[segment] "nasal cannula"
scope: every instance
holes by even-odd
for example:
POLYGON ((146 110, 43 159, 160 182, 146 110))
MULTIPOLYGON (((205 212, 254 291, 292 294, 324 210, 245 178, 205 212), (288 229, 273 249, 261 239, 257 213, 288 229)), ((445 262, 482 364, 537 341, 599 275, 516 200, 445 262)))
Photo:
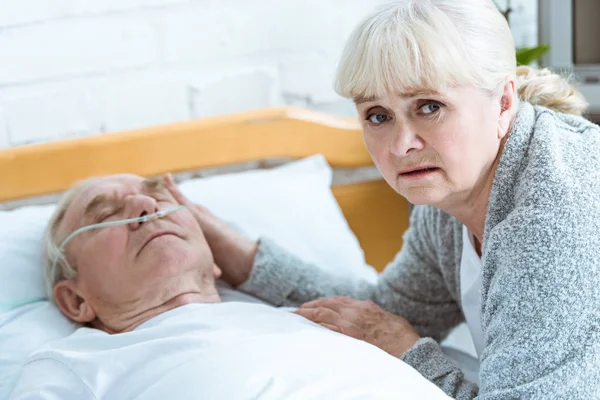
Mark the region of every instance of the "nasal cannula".
MULTIPOLYGON (((155 213, 144 215, 139 217, 120 220, 103 222, 89 225, 77 229, 65 238, 58 247, 58 251, 53 260, 51 271, 51 282, 53 282, 55 275, 56 265, 60 256, 63 252, 65 247, 70 240, 77 235, 88 230, 129 224, 137 222, 146 222, 161 218, 173 212, 186 208, 183 204, 179 206, 159 211, 155 213)), ((11 309, 20 306, 42 301, 48 299, 41 297, 24 301, 6 302, 0 303, 0 310, 7 309, 11 309)))

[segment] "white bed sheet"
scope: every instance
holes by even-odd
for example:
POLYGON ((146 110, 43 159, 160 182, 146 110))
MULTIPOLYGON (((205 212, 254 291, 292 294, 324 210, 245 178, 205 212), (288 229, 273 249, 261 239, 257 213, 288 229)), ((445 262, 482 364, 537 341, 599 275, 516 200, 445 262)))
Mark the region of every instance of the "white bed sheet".
POLYGON ((371 345, 325 329, 297 315, 260 304, 231 302, 218 304, 192 304, 180 307, 147 321, 134 331, 113 336, 94 329, 82 328, 69 337, 57 341, 35 354, 16 387, 13 399, 130 399, 200 398, 205 399, 431 399, 447 399, 442 391, 406 364, 371 345))

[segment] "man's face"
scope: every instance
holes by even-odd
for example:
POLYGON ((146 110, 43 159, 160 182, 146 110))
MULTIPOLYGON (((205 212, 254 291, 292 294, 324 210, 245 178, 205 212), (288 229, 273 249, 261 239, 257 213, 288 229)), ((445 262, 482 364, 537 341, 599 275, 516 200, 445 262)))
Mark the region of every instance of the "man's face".
MULTIPOLYGON (((78 234, 67 245, 65 251, 68 261, 77 267, 77 276, 69 285, 79 299, 79 311, 85 315, 82 319, 87 319, 91 312, 97 320, 110 327, 110 321, 134 319, 138 315, 160 306, 179 296, 197 293, 213 281, 215 273, 212 255, 199 225, 189 209, 183 209, 151 221, 94 229, 78 234)), ((78 228, 96 223, 134 218, 177 206, 176 202, 161 180, 146 180, 136 175, 113 175, 98 179, 78 193, 68 208, 58 230, 59 238, 63 238, 78 228)), ((56 301, 66 315, 77 321, 77 317, 61 306, 60 291, 55 288, 56 301)))

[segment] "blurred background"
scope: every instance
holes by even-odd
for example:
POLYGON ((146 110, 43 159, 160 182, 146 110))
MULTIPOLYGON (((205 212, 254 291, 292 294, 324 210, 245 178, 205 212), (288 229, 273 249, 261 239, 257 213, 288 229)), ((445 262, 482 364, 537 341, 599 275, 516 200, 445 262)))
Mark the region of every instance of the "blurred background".
MULTIPOLYGON (((87 135, 99 134, 272 106, 291 105, 315 109, 339 115, 354 116, 352 104, 333 93, 332 82, 337 60, 345 39, 359 20, 379 5, 389 2, 378 0, 72 0, 0 0, 0 148, 87 135)), ((503 10, 509 9, 509 19, 517 46, 537 46, 541 38, 552 47, 541 62, 559 68, 572 68, 576 64, 572 57, 574 32, 565 12, 573 12, 571 0, 496 0, 498 7, 503 10)), ((591 6, 581 14, 590 21, 579 35, 600 25, 600 0, 578 0, 591 6), (597 13, 596 24, 589 16, 597 13)), ((598 94, 598 82, 586 78, 586 96, 598 94)), ((587 39, 587 46, 598 48, 598 34, 587 39)), ((582 57, 579 64, 593 64, 594 59, 582 57)))

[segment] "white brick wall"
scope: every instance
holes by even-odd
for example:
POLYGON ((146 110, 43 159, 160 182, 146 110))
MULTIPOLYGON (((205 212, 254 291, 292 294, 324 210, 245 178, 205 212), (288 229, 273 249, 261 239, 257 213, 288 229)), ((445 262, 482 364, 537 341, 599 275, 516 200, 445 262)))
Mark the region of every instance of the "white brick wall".
POLYGON ((54 22, 4 30, 0 34, 0 52, 3 60, 0 64, 0 84, 11 84, 96 73, 128 68, 141 67, 158 63, 160 59, 159 37, 149 22, 137 17, 126 18, 112 17, 69 20, 59 20, 54 22))
POLYGON ((135 71, 120 77, 113 76, 98 80, 92 83, 93 91, 98 98, 103 132, 114 132, 120 130, 132 129, 144 126, 156 125, 189 119, 189 112, 186 106, 188 101, 188 93, 186 83, 173 74, 165 73, 161 71, 154 73, 139 73, 135 71))
MULTIPOLYGON (((372 9, 387 0, 48 0, 0 1, 0 148, 75 136, 104 133, 251 109, 288 104, 313 108, 344 115, 354 115, 352 104, 333 93, 332 82, 336 63, 346 37, 355 24, 372 9)), ((513 0, 513 25, 518 44, 531 44, 535 24, 534 20, 536 0, 513 0)))
POLYGON ((190 109, 192 118, 199 118, 214 115, 230 113, 275 106, 280 104, 280 92, 278 82, 278 73, 276 69, 260 69, 256 68, 245 71, 240 70, 229 76, 224 74, 210 82, 206 83, 192 84, 190 88, 190 109))
POLYGON ((98 106, 95 96, 79 87, 73 86, 50 91, 45 91, 33 96, 14 97, 4 102, 6 125, 13 145, 51 140, 55 138, 76 136, 96 133, 100 133, 101 123, 98 113, 98 106))

